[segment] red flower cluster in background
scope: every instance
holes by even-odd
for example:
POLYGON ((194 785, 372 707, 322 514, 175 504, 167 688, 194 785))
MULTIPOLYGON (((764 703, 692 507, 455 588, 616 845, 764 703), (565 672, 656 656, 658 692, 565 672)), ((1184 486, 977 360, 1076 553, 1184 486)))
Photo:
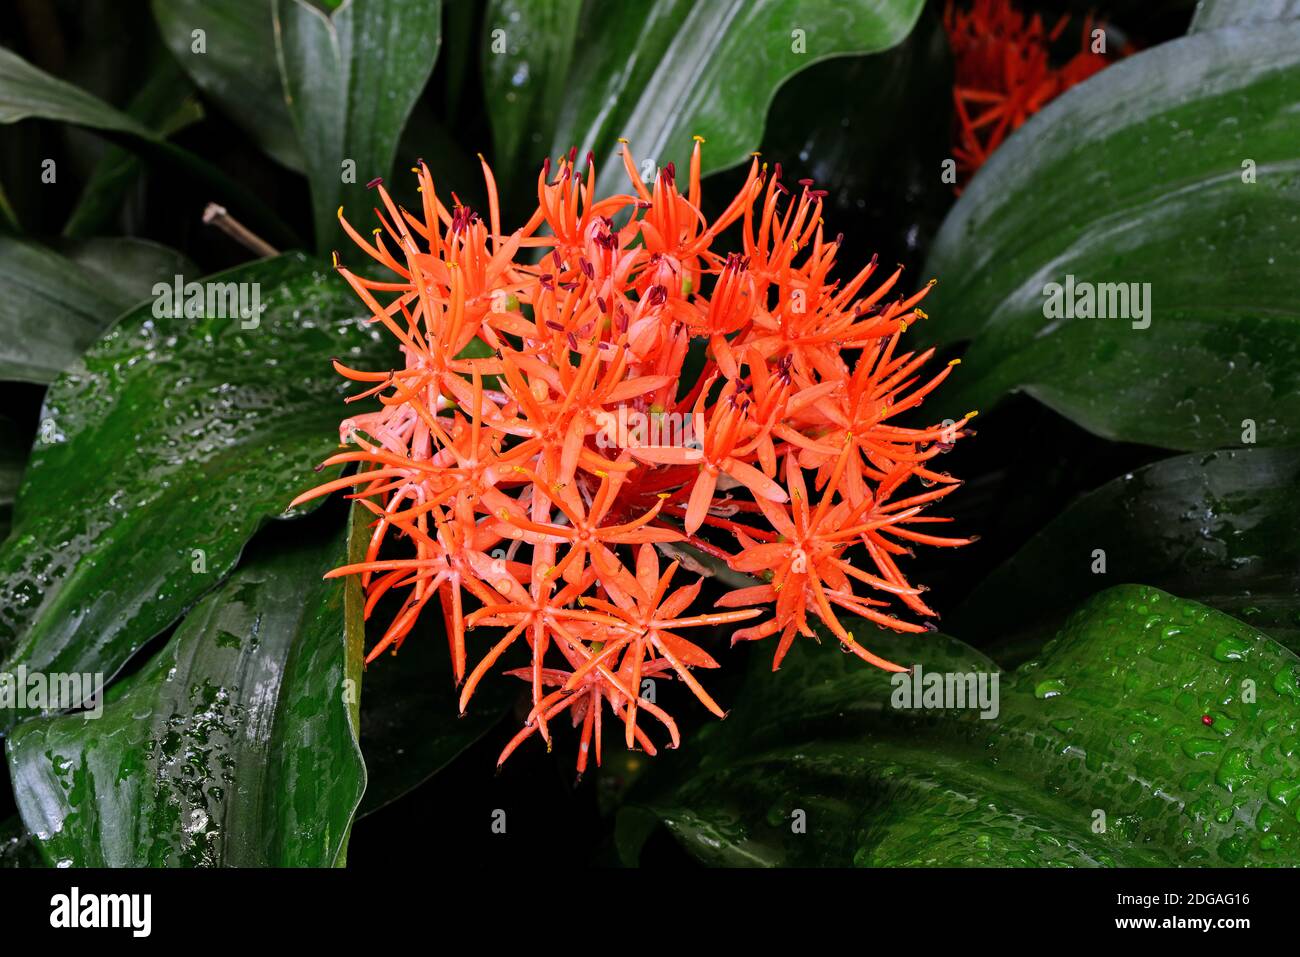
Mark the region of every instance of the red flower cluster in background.
POLYGON ((1038 14, 1027 16, 1006 0, 975 0, 966 11, 950 0, 944 12, 944 24, 954 59, 954 100, 957 142, 953 152, 959 174, 968 179, 1011 133, 1054 98, 1108 66, 1110 60, 1104 51, 1093 49, 1094 19, 1090 16, 1084 19, 1080 50, 1059 66, 1053 66, 1049 46, 1059 38, 1069 22, 1069 14, 1063 15, 1049 31, 1038 14))
POLYGON ((367 387, 348 401, 377 398, 380 408, 343 421, 344 451, 325 464, 356 463, 360 471, 307 492, 293 504, 346 487, 375 520, 365 560, 330 573, 362 577, 368 617, 385 594, 401 595, 400 610, 366 660, 401 645, 435 595, 442 610, 463 711, 482 678, 514 644, 526 643, 533 664, 511 672, 532 684, 532 710, 501 761, 533 733, 550 742, 549 723, 568 710, 581 731, 578 771, 601 749, 603 704, 622 725, 626 745, 656 750, 640 719, 647 714, 678 744, 678 726, 643 690, 645 679, 677 676, 713 714, 725 714, 693 674, 718 662, 685 635, 694 627, 739 625, 732 640, 775 639, 775 668, 797 636, 813 637, 816 620, 864 661, 898 672, 859 643, 839 619, 845 612, 905 633, 934 627, 894 615, 894 604, 924 618, 934 614, 896 564, 916 544, 955 546, 971 541, 925 531, 946 519, 922 513, 960 484, 932 462, 965 434, 968 419, 911 429, 891 421, 917 406, 951 371, 922 377, 930 352, 913 356, 898 347, 930 285, 911 295, 898 292, 901 267, 879 278, 875 259, 847 280, 829 278, 842 240, 826 238, 821 217, 824 193, 753 161, 740 193, 711 223, 702 212, 698 138, 684 195, 671 163, 647 186, 623 147, 633 193, 597 199, 590 155, 584 176, 576 167, 576 151, 538 176, 538 209, 521 229, 503 233, 494 180, 485 162, 488 220, 457 201, 444 205, 422 163, 419 215, 398 207, 378 181, 380 227, 368 239, 339 217, 357 246, 391 275, 374 281, 339 265, 339 272, 401 347, 405 366, 391 371, 336 370, 367 387), (683 583, 679 560, 664 566, 657 546, 705 553, 757 578, 704 609, 696 609, 703 579, 683 583), (485 627, 505 630, 471 656, 471 638, 485 627), (692 381, 683 375, 693 348, 703 369, 692 381), (727 230, 736 233, 737 251, 718 249, 727 230))

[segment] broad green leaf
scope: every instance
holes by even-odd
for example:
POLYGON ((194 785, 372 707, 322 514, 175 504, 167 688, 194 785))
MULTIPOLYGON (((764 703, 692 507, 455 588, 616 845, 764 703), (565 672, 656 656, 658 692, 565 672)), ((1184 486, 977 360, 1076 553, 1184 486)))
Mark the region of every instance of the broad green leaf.
POLYGON ((401 132, 434 67, 439 47, 441 3, 430 0, 348 0, 330 15, 306 0, 274 0, 276 51, 286 96, 310 181, 318 247, 325 250, 337 246, 342 233, 336 221, 338 208, 349 200, 369 206, 363 185, 373 178, 389 176, 401 132))
MULTIPOLYGON (((788 183, 808 176, 828 192, 822 214, 829 235, 844 232, 838 260, 849 273, 876 254, 915 269, 954 199, 950 189, 936 188, 936 171, 951 149, 952 56, 939 8, 925 11, 905 41, 881 54, 833 58, 799 73, 781 87, 770 106, 761 146, 763 160, 782 163, 788 183), (906 128, 906 135, 880 136, 880 131, 906 128), (851 95, 826 95, 827 90, 852 91, 851 95)), ((714 196, 725 202, 728 190, 720 188, 714 196)))
POLYGON ((9 124, 30 118, 46 119, 99 129, 116 131, 147 138, 153 136, 152 132, 134 119, 74 85, 50 76, 8 49, 0 47, 0 124, 9 124))
MULTIPOLYGON (((616 155, 616 139, 626 138, 639 161, 682 163, 688 157, 694 135, 705 136, 704 172, 722 169, 742 161, 758 145, 766 113, 777 88, 792 75, 822 59, 839 55, 876 52, 893 46, 908 36, 923 6, 922 0, 883 0, 870 4, 847 4, 833 0, 764 0, 693 3, 688 0, 640 0, 626 3, 587 3, 578 28, 572 64, 563 92, 558 129, 534 128, 533 136, 556 156, 576 145, 582 155, 591 149, 601 161, 599 187, 602 193, 625 191, 626 177, 616 155)), ((554 41, 521 50, 516 71, 499 78, 511 82, 526 61, 528 73, 545 77, 538 91, 552 88, 551 71, 544 58, 554 56, 554 41)), ((503 100, 510 86, 490 85, 488 103, 502 118, 513 114, 513 105, 503 100)), ((491 43, 490 31, 485 31, 484 46, 491 43)))
POLYGON ((90 343, 125 309, 150 297, 154 284, 192 268, 185 256, 154 243, 135 239, 97 239, 68 246, 66 257, 35 242, 0 236, 0 279, 7 293, 0 301, 0 379, 47 382, 71 365, 90 343))
POLYGON ((1199 0, 1189 32, 1203 32, 1224 27, 1251 24, 1257 25, 1277 21, 1300 18, 1300 0, 1199 0))
POLYGON ((152 0, 153 13, 163 40, 187 75, 237 124, 247 131, 265 152, 284 166, 297 171, 305 170, 305 160, 294 130, 277 65, 272 0, 152 0), (196 31, 202 31, 203 52, 198 52, 196 31))
POLYGON ((1048 637, 1077 603, 1116 582, 1149 584, 1215 607, 1259 628, 1290 648, 1300 651, 1300 505, 1300 449, 1249 449, 1177 456, 1124 475, 1075 501, 1007 562, 995 570, 952 615, 945 618, 945 626, 971 641, 1015 640, 1024 632, 1048 637))
MULTIPOLYGON (((706 863, 744 865, 1088 866, 1289 865, 1300 864, 1300 824, 1294 808, 1300 789, 1300 659, 1265 635, 1215 610, 1142 586, 1119 586, 1082 605, 1038 659, 1000 678, 997 717, 984 718, 973 708, 913 707, 885 674, 825 647, 802 641, 775 675, 760 660, 730 718, 683 745, 696 754, 675 788, 641 798, 690 852, 706 863)), ((976 652, 942 636, 913 639, 871 637, 873 649, 922 664, 916 677, 898 676, 897 683, 919 682, 923 693, 934 676, 987 674, 992 665, 976 652)), ((637 826, 624 832, 624 853, 635 850, 637 826)))
POLYGON ((344 637, 344 590, 360 586, 321 578, 345 553, 341 535, 330 540, 317 536, 263 550, 188 615, 162 651, 140 671, 113 687, 98 719, 76 714, 27 721, 12 732, 8 742, 8 759, 21 815, 50 863, 65 866, 328 866, 341 864, 349 827, 365 786, 365 772, 356 738, 355 704, 360 660, 360 644, 344 637))
POLYGON ((566 87, 568 71, 572 60, 582 0, 488 0, 482 26, 488 51, 482 58, 483 80, 495 146, 494 163, 505 172, 516 170, 523 155, 538 167, 551 146, 549 132, 554 129, 562 103, 568 94, 566 87))
POLYGON ((190 277, 198 274, 198 267, 182 253, 148 240, 125 238, 98 238, 64 241, 58 248, 104 292, 122 303, 122 309, 156 298, 155 291, 158 283, 164 282, 173 287, 177 276, 190 277))
MULTIPOLYGON (((924 328, 949 340, 973 339, 963 365, 936 400, 949 415, 985 407, 1010 391, 1023 390, 1100 436, 1188 450, 1239 445, 1247 419, 1256 424, 1259 445, 1290 445, 1300 438, 1300 274, 1286 265, 1300 203, 1300 21, 1219 31, 1178 39, 1116 63, 1052 103, 1007 140, 968 186, 937 236, 925 274, 941 280, 926 308, 934 317, 924 328), (1139 284, 1145 318, 1129 302, 1128 318, 1048 318, 1050 284, 1066 285, 1071 275, 1078 284, 1139 284)), ((1125 312, 1117 290, 1102 290, 1110 313, 1125 312)))
MULTIPOLYGON (((338 472, 312 473, 312 469, 332 448, 347 388, 329 365, 332 355, 360 367, 385 368, 394 360, 389 346, 357 313, 352 292, 327 269, 293 253, 207 278, 205 290, 258 296, 262 310, 259 321, 241 318, 219 300, 190 318, 156 315, 152 303, 126 314, 47 394, 42 429, 16 501, 13 532, 0 549, 0 670, 21 663, 31 670, 115 673, 142 644, 164 629, 231 570, 244 544, 267 518, 280 514, 295 495, 338 472)), ((0 729, 16 719, 11 711, 0 719, 0 729)))

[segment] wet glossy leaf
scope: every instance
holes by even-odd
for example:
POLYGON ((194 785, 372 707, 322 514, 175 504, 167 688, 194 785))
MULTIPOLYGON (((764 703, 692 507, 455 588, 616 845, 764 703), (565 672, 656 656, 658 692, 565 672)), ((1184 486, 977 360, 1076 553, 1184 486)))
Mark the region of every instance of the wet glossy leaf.
POLYGON ((285 255, 210 277, 206 289, 242 293, 249 304, 255 289, 264 308, 255 329, 219 301, 193 318, 156 317, 151 304, 127 314, 49 389, 42 417, 44 432, 33 452, 15 508, 13 533, 0 549, 0 670, 21 662, 31 669, 115 673, 141 645, 166 627, 231 570, 245 542, 268 517, 278 515, 296 494, 331 475, 311 470, 332 449, 346 389, 329 364, 331 355, 362 367, 383 368, 393 361, 388 344, 357 317, 353 295, 335 275, 300 255, 285 255))
MULTIPOLYGON (((758 146, 766 113, 777 88, 793 74, 826 57, 887 49, 907 37, 923 5, 921 0, 891 0, 870 4, 846 4, 829 0, 760 0, 748 3, 693 3, 688 0, 656 0, 633 3, 586 3, 574 42, 578 55, 572 55, 557 129, 546 127, 548 110, 539 111, 537 124, 511 138, 540 146, 535 163, 549 150, 554 156, 576 145, 582 155, 592 149, 600 162, 600 190, 607 193, 627 188, 621 162, 612 161, 618 137, 627 137, 638 159, 683 164, 697 133, 709 141, 704 154, 705 172, 736 165, 758 146)), ((501 103, 494 121, 498 128, 523 120, 509 94, 530 98, 555 84, 550 63, 564 61, 562 32, 558 40, 520 49, 512 70, 489 73, 488 103, 501 103)), ((547 20, 528 18, 527 29, 568 29, 566 18, 547 20)), ((490 20, 482 43, 491 44, 490 20)))
MULTIPOLYGON (((1300 659, 1261 633, 1215 610, 1142 586, 1120 586, 1095 597, 1079 609, 1040 657, 1000 681, 997 716, 986 720, 973 708, 912 707, 886 675, 832 649, 803 642, 775 675, 761 661, 728 721, 696 736, 694 765, 672 791, 641 797, 691 853, 706 863, 742 865, 1139 866, 1164 865, 1294 865, 1300 862, 1300 823, 1294 813, 1294 795, 1300 792, 1300 659)), ((917 678, 924 693, 929 675, 967 675, 992 668, 978 653, 940 635, 920 639, 870 638, 875 651, 923 663, 917 678)), ((638 827, 628 825, 624 853, 635 850, 638 827)))
POLYGON ((311 184, 318 247, 328 251, 344 238, 336 220, 339 206, 349 202, 371 206, 364 185, 373 178, 389 176, 401 131, 433 68, 439 48, 441 4, 432 0, 351 0, 330 15, 306 0, 274 0, 276 51, 285 92, 311 184))
POLYGON ((49 863, 79 866, 329 866, 342 863, 350 823, 365 786, 365 772, 357 742, 355 707, 362 649, 344 635, 344 589, 360 586, 322 580, 323 572, 344 560, 341 536, 323 540, 318 536, 260 553, 189 614, 163 650, 140 671, 113 688, 98 720, 75 714, 29 721, 15 729, 8 742, 8 758, 21 814, 49 863))
POLYGON ((1223 27, 1247 24, 1266 24, 1273 21, 1296 19, 1300 18, 1300 0, 1199 0, 1189 32, 1203 32, 1223 27))
POLYGON ((284 95, 276 59, 272 0, 153 0, 153 11, 162 39, 185 72, 233 121, 247 131, 270 156, 290 169, 303 171, 304 162, 284 95), (203 31, 204 52, 196 52, 196 30, 203 31))
POLYGON ((490 0, 484 13, 483 26, 489 55, 482 57, 483 80, 495 146, 494 163, 505 172, 516 169, 522 157, 537 167, 551 146, 550 131, 554 130, 561 107, 570 93, 566 89, 567 76, 572 61, 582 0, 490 0))
POLYGON ((1262 630, 1294 650, 1300 651, 1300 541, 1294 532, 1300 527, 1300 449, 1249 449, 1177 456, 1122 476, 1075 501, 1006 563, 994 571, 953 614, 945 618, 944 626, 971 641, 1016 640, 1023 632, 1049 637, 1069 611, 1088 596, 1117 582, 1150 584, 1223 610, 1262 630))
POLYGON ((154 282, 166 281, 193 268, 186 257, 156 243, 133 239, 96 239, 68 246, 63 255, 35 242, 0 236, 0 281, 7 292, 0 300, 0 379, 47 382, 71 365, 113 320, 127 308, 150 297, 154 282))
POLYGON ((1300 21, 1255 28, 1220 30, 1175 40, 1119 62, 1056 100, 1007 140, 966 189, 939 232, 925 273, 938 277, 928 334, 974 342, 935 411, 950 415, 988 406, 1010 391, 1023 390, 1100 436, 1190 450, 1239 445, 1247 418, 1257 425, 1259 445, 1286 445, 1300 437, 1300 273, 1285 264, 1300 208, 1300 21), (1112 318, 1048 318, 1054 284, 1065 287, 1073 275, 1077 302, 1098 291, 1112 318), (1120 286, 1145 304, 1124 303, 1120 286))

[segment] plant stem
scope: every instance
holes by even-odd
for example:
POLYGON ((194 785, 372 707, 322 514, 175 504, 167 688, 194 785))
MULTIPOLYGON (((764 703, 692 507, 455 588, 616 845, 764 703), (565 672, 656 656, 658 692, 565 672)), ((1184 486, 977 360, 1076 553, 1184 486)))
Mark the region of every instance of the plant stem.
POLYGON ((234 217, 222 206, 214 202, 209 202, 201 218, 205 224, 214 226, 261 258, 278 255, 278 250, 246 227, 234 217))

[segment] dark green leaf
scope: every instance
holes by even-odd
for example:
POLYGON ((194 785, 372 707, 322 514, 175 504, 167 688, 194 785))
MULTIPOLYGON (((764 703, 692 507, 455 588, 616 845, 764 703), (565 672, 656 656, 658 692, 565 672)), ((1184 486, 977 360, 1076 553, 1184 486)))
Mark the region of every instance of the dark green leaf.
POLYGON ((428 0, 351 0, 330 15, 306 0, 274 0, 277 54, 286 95, 311 185, 318 247, 324 250, 336 247, 342 234, 336 220, 338 208, 350 199, 369 207, 363 185, 374 177, 388 177, 403 127, 435 64, 439 45, 441 3, 428 0))
POLYGON ((35 242, 0 236, 0 276, 7 293, 0 301, 0 379, 47 382, 69 366, 115 317, 127 308, 149 297, 155 281, 171 281, 173 276, 192 268, 184 256, 149 241, 130 239, 97 239, 69 246, 65 257, 35 242))
POLYGON ((61 243, 60 250, 107 296, 120 303, 119 312, 153 298, 156 285, 161 282, 172 286, 177 276, 194 276, 199 270, 186 256, 172 249, 147 240, 131 238, 94 238, 61 243))
POLYGON ((550 147, 549 131, 554 130, 561 105, 570 91, 565 90, 583 0, 489 0, 484 17, 484 32, 487 51, 482 59, 483 81, 495 146, 495 164, 505 172, 516 170, 522 155, 537 166, 550 147))
POLYGON ((250 225, 263 229, 273 241, 296 243, 294 235, 275 213, 238 181, 207 161, 166 141, 162 135, 84 91, 38 69, 8 50, 0 48, 0 125, 31 118, 63 121, 99 130, 113 142, 127 144, 141 154, 179 167, 214 190, 214 199, 221 199, 240 210, 250 225))
POLYGON ((1264 29, 1234 28, 1178 39, 1119 62, 1053 102, 1006 141, 966 189, 937 238, 925 274, 939 277, 927 329, 948 339, 974 339, 964 366, 938 399, 951 415, 986 406, 1011 390, 1023 390, 1100 436, 1190 450, 1238 445, 1247 419, 1257 424, 1260 445, 1286 445, 1300 440, 1300 272, 1285 265, 1300 207, 1300 23, 1291 22, 1264 29), (1066 284, 1069 276, 1081 283, 1147 284, 1146 318, 1046 318, 1049 284, 1066 284))
POLYGON ((887 52, 869 56, 838 57, 813 66, 789 80, 778 92, 770 109, 761 147, 763 159, 783 164, 789 182, 808 176, 828 191, 823 214, 830 236, 843 229, 845 238, 837 258, 843 263, 866 262, 874 252, 916 269, 933 236, 954 199, 950 190, 936 187, 936 174, 950 151, 952 84, 951 54, 939 10, 932 9, 923 15, 905 41, 887 52), (906 135, 880 136, 880 130, 906 130, 906 135), (827 90, 854 91, 851 96, 828 96, 827 90))
POLYGON ((263 310, 257 326, 221 307, 190 318, 158 316, 150 305, 127 314, 47 393, 42 429, 16 503, 13 533, 0 549, 0 669, 23 662, 29 669, 115 673, 141 645, 166 627, 231 570, 245 542, 268 517, 280 514, 294 495, 338 472, 314 475, 311 468, 330 451, 347 390, 328 362, 335 355, 354 365, 383 368, 393 361, 389 345, 356 315, 353 294, 336 276, 300 255, 285 255, 208 278, 207 289, 258 293, 263 310))
POLYGON ((1261 629, 1294 650, 1300 650, 1300 513, 1300 449, 1250 449, 1173 457, 1130 473, 1077 500, 977 588, 962 606, 944 621, 946 626, 972 641, 1015 640, 1023 630, 1048 637, 1070 610, 1091 594, 1119 581, 1153 585, 1218 608, 1261 629))
POLYGON ((20 811, 48 861, 65 866, 330 866, 342 863, 349 828, 366 782, 356 735, 355 708, 361 647, 344 636, 344 589, 360 587, 321 577, 344 557, 341 535, 332 544, 311 539, 258 556, 188 614, 164 649, 142 670, 114 687, 97 720, 77 714, 28 721, 9 736, 8 757, 20 811))
POLYGON ((8 124, 29 118, 47 119, 100 129, 117 131, 143 137, 153 136, 152 132, 131 117, 75 86, 51 76, 35 67, 8 49, 0 47, 0 124, 8 124))
MULTIPOLYGON (((708 863, 751 865, 1119 865, 1294 865, 1300 862, 1300 823, 1294 811, 1300 788, 1300 659, 1258 631, 1212 609, 1143 586, 1120 586, 1095 597, 1079 609, 1038 660, 1001 679, 998 716, 983 720, 975 708, 911 708, 887 675, 830 649, 802 641, 775 675, 760 661, 730 719, 683 746, 695 751, 694 764, 674 790, 645 799, 691 853, 708 863)), ((922 688, 928 675, 987 673, 992 663, 949 638, 863 637, 868 645, 901 661, 920 659, 922 688)), ((628 826, 624 853, 635 847, 637 828, 628 826)))
POLYGON ((413 207, 419 202, 418 181, 414 175, 403 175, 402 170, 413 168, 418 160, 424 159, 436 184, 452 184, 462 202, 480 204, 480 196, 475 192, 483 187, 481 167, 476 157, 467 152, 454 131, 441 122, 425 99, 416 103, 399 144, 396 162, 398 173, 389 189, 400 202, 404 195, 413 207))
POLYGON ((464 94, 466 82, 477 83, 470 75, 470 65, 474 52, 474 40, 481 21, 481 14, 477 4, 454 2, 445 7, 442 74, 443 80, 440 99, 441 111, 451 125, 455 125, 468 111, 470 98, 464 94))
POLYGON ((153 12, 164 42, 190 78, 262 147, 271 157, 292 170, 303 171, 305 163, 286 104, 276 59, 272 0, 153 0, 153 12), (202 30, 205 53, 196 52, 195 30, 202 30))
MULTIPOLYGON (((693 134, 705 137, 704 172, 726 168, 743 160, 758 145, 766 113, 777 88, 790 76, 818 61, 833 56, 884 50, 906 38, 924 5, 920 0, 887 0, 867 5, 825 0, 757 0, 753 2, 692 3, 688 0, 656 0, 644 3, 590 3, 586 7, 575 44, 578 51, 566 83, 558 129, 549 138, 552 156, 577 146, 581 155, 592 149, 601 160, 599 189, 602 194, 626 189, 622 164, 615 157, 616 139, 627 138, 636 158, 662 165, 673 159, 680 164, 688 155, 693 134)), ((547 65, 530 60, 528 70, 549 77, 547 65)), ((535 130, 540 143, 547 143, 549 129, 535 130)), ((541 44, 534 52, 548 56, 553 44, 541 44)))
POLYGON ((1247 24, 1262 24, 1274 21, 1300 18, 1300 0, 1199 0, 1189 32, 1203 32, 1223 27, 1247 24))

